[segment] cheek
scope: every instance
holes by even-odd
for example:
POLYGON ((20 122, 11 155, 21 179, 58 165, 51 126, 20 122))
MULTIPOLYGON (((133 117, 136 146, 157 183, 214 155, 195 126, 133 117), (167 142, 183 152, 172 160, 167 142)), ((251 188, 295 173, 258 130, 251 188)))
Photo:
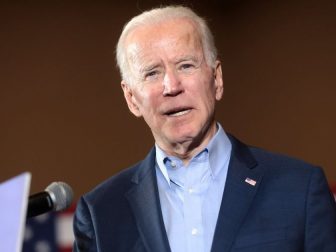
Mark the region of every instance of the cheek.
POLYGON ((199 97, 199 102, 203 103, 202 107, 203 106, 204 106, 207 113, 211 113, 214 109, 216 101, 216 91, 213 83, 206 82, 202 82, 204 83, 201 83, 201 89, 200 87, 197 91, 197 94, 195 94, 195 97, 199 97))
POLYGON ((199 78, 194 81, 196 82, 193 82, 198 84, 196 85, 192 85, 193 93, 199 96, 195 96, 195 97, 199 97, 208 100, 210 99, 211 100, 215 99, 216 91, 214 80, 211 76, 208 76, 208 78, 203 78, 207 76, 199 76, 199 78))
POLYGON ((139 108, 144 112, 142 113, 147 113, 154 110, 158 107, 159 103, 159 94, 152 88, 144 88, 136 94, 135 98, 137 99, 139 106, 139 108))

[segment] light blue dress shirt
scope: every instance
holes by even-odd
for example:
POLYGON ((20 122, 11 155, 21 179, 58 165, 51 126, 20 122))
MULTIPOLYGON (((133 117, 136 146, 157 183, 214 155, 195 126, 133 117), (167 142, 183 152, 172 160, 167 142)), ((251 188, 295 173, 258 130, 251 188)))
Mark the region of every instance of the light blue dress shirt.
POLYGON ((184 166, 183 162, 179 158, 167 155, 156 145, 156 164, 159 193, 160 200, 165 227, 172 252, 206 252, 210 251, 225 184, 230 156, 232 147, 229 139, 221 126, 217 124, 218 129, 215 135, 210 141, 206 148, 192 158, 188 165, 184 166))

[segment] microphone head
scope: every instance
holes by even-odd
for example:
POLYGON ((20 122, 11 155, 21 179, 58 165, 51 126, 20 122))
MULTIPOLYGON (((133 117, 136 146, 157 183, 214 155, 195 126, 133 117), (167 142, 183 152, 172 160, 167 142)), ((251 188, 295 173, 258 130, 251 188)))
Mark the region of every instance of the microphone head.
POLYGON ((70 206, 73 199, 73 191, 71 187, 67 184, 63 182, 53 182, 44 190, 49 193, 51 198, 53 202, 53 210, 58 211, 63 210, 69 207, 70 206))

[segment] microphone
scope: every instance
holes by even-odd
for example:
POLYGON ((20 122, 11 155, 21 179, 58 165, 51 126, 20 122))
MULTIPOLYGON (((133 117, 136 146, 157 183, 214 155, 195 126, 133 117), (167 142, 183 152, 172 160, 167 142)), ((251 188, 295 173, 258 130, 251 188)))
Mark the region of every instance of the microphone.
POLYGON ((32 217, 51 211, 58 211, 63 210, 70 206, 73 199, 73 191, 71 187, 67 184, 63 182, 52 182, 45 190, 45 191, 34 194, 29 197, 27 216, 28 218, 32 217))

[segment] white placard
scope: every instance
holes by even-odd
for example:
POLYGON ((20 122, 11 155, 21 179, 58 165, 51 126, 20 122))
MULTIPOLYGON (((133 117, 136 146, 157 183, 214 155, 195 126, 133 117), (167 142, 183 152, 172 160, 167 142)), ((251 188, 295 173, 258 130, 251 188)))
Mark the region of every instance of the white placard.
POLYGON ((15 177, 0 184, 0 251, 7 252, 21 252, 23 241, 24 229, 26 221, 28 199, 30 186, 31 176, 30 172, 26 172, 15 177))

